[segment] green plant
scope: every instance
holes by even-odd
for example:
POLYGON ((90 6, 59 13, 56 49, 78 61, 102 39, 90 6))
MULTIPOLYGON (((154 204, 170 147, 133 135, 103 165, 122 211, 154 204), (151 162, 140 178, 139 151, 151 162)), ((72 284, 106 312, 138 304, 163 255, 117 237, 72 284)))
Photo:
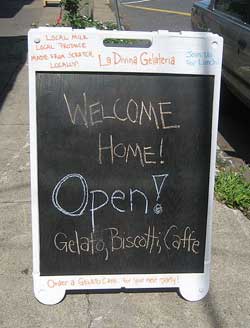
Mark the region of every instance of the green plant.
MULTIPOLYGON (((104 23, 93 19, 93 17, 89 17, 82 14, 81 11, 82 10, 81 5, 82 0, 62 0, 62 6, 64 10, 63 21, 63 25, 70 26, 73 28, 79 28, 94 27, 98 29, 102 29, 111 30, 116 28, 116 24, 112 22, 108 22, 104 23)), ((88 1, 87 3, 84 3, 84 6, 88 5, 88 1)))
MULTIPOLYGON (((215 184, 215 188, 216 198, 224 203, 231 208, 237 208, 241 210, 245 214, 249 217, 250 211, 250 183, 246 181, 243 176, 243 169, 239 172, 228 171, 224 170, 224 171, 219 172, 216 178, 215 184)), ((248 166, 245 170, 250 170, 248 166)))

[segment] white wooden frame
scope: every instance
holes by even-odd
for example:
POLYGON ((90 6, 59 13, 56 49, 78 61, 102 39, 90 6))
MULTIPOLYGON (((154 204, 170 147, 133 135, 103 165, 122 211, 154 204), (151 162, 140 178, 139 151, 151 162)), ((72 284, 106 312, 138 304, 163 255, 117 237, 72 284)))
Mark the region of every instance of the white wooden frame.
MULTIPOLYGON (((182 296, 186 299, 192 301, 200 300, 207 294, 209 287, 209 278, 211 251, 212 217, 217 135, 222 55, 223 41, 220 36, 209 33, 189 32, 171 33, 167 31, 147 32, 101 31, 95 29, 75 30, 68 28, 47 28, 30 29, 28 37, 29 47, 29 84, 31 165, 32 224, 33 244, 33 268, 34 292, 37 299, 41 302, 47 304, 55 304, 62 300, 67 290, 115 289, 126 288, 130 289, 137 288, 178 288, 182 296), (112 275, 82 276, 40 276, 40 269, 38 187, 37 147, 36 114, 36 79, 35 75, 37 71, 109 72, 160 73, 207 75, 214 75, 214 92, 213 107, 211 153, 209 192, 204 273, 176 274, 112 275), (175 64, 144 65, 139 60, 138 65, 131 66, 125 63, 106 65, 101 65, 99 56, 104 59, 112 55, 113 48, 104 46, 102 41, 107 38, 146 39, 152 41, 152 46, 145 50, 156 56, 160 53, 169 58, 174 55, 175 64), (73 41, 82 45, 81 51, 84 55, 74 58, 68 59, 70 50, 60 44, 69 44, 73 41), (198 58, 205 59, 207 53, 207 61, 203 60, 201 65, 198 58), (194 58, 189 57, 192 52, 194 58)), ((115 51, 120 51, 125 56, 138 56, 142 49, 136 48, 119 48, 115 51)))

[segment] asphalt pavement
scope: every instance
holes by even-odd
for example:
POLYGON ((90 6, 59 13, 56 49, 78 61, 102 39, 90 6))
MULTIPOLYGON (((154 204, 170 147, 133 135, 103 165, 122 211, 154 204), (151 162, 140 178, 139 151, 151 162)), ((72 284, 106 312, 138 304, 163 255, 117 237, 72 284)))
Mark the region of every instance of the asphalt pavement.
POLYGON ((182 0, 140 0, 136 1, 126 0, 118 0, 120 12, 122 23, 127 31, 131 29, 141 31, 149 30, 152 31, 156 31, 160 29, 168 30, 172 32, 176 31, 185 30, 191 30, 190 11, 191 13, 192 0, 180 1, 182 0))
MULTIPOLYGON (((0 111, 0 223, 0 328, 39 328, 73 328, 111 328, 140 327, 177 328, 185 326, 196 328, 247 328, 250 324, 250 313, 249 309, 250 299, 250 222, 238 211, 229 209, 218 202, 214 202, 212 250, 211 283, 209 293, 203 300, 193 303, 185 301, 175 292, 99 293, 70 293, 59 305, 46 306, 39 303, 33 295, 32 268, 32 254, 29 149, 28 87, 27 44, 27 32, 34 21, 38 25, 53 24, 59 13, 59 7, 42 7, 42 0, 9 1, 13 6, 0 5, 0 92, 1 96, 0 111)), ((100 13, 103 6, 107 6, 104 0, 99 0, 97 4, 100 13)), ((110 18, 114 15, 109 12, 110 18)))

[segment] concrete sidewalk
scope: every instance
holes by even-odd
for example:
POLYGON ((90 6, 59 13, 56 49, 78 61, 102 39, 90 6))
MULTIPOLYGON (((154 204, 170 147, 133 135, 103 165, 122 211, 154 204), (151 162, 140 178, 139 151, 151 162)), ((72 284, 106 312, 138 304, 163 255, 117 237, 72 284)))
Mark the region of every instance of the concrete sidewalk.
MULTIPOLYGON (((46 306, 38 303, 33 294, 32 277, 32 252, 30 196, 29 149, 28 86, 28 67, 25 61, 27 44, 21 50, 22 61, 18 56, 11 56, 12 46, 7 55, 0 46, 2 67, 7 67, 12 59, 12 67, 18 67, 7 83, 9 87, 5 91, 0 110, 0 222, 0 328, 7 328, 113 328, 123 328, 127 327, 136 328, 152 327, 163 328, 169 327, 174 328, 190 327, 195 328, 224 328, 239 327, 246 328, 250 326, 250 222, 238 211, 231 210, 216 202, 214 208, 211 284, 209 293, 206 298, 199 302, 193 303, 188 302, 179 297, 175 292, 153 293, 141 293, 77 294, 67 295, 63 302, 54 306, 46 306)), ((41 2, 37 0, 32 2, 22 1, 27 4, 12 18, 0 18, 1 38, 25 37, 29 27, 20 17, 27 17, 28 12, 33 15, 28 24, 35 19, 40 23, 43 19, 49 23, 58 15, 58 8, 52 7, 42 8, 41 2), (48 20, 50 11, 52 17, 48 20), (9 27, 3 28, 6 23, 9 27)), ((104 4, 104 0, 99 0, 100 7, 104 4)), ((4 92, 1 84, 0 93, 4 92)))
POLYGON ((115 16, 110 7, 110 0, 91 0, 93 1, 93 5, 94 19, 98 20, 99 21, 106 22, 110 21, 115 23, 116 21, 115 16))

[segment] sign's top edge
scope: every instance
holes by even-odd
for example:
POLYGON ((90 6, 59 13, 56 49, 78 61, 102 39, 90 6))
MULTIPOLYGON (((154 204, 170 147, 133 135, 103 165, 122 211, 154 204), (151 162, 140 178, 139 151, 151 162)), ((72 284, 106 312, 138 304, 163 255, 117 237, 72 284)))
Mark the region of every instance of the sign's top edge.
POLYGON ((70 27, 40 27, 38 28, 33 28, 29 30, 28 35, 30 36, 35 34, 48 33, 76 33, 95 34, 112 37, 128 37, 133 38, 140 37, 161 36, 165 37, 186 38, 208 39, 212 38, 222 42, 223 38, 217 34, 209 32, 184 31, 172 32, 167 30, 149 31, 131 31, 109 30, 99 30, 93 27, 82 29, 74 29, 70 27))

